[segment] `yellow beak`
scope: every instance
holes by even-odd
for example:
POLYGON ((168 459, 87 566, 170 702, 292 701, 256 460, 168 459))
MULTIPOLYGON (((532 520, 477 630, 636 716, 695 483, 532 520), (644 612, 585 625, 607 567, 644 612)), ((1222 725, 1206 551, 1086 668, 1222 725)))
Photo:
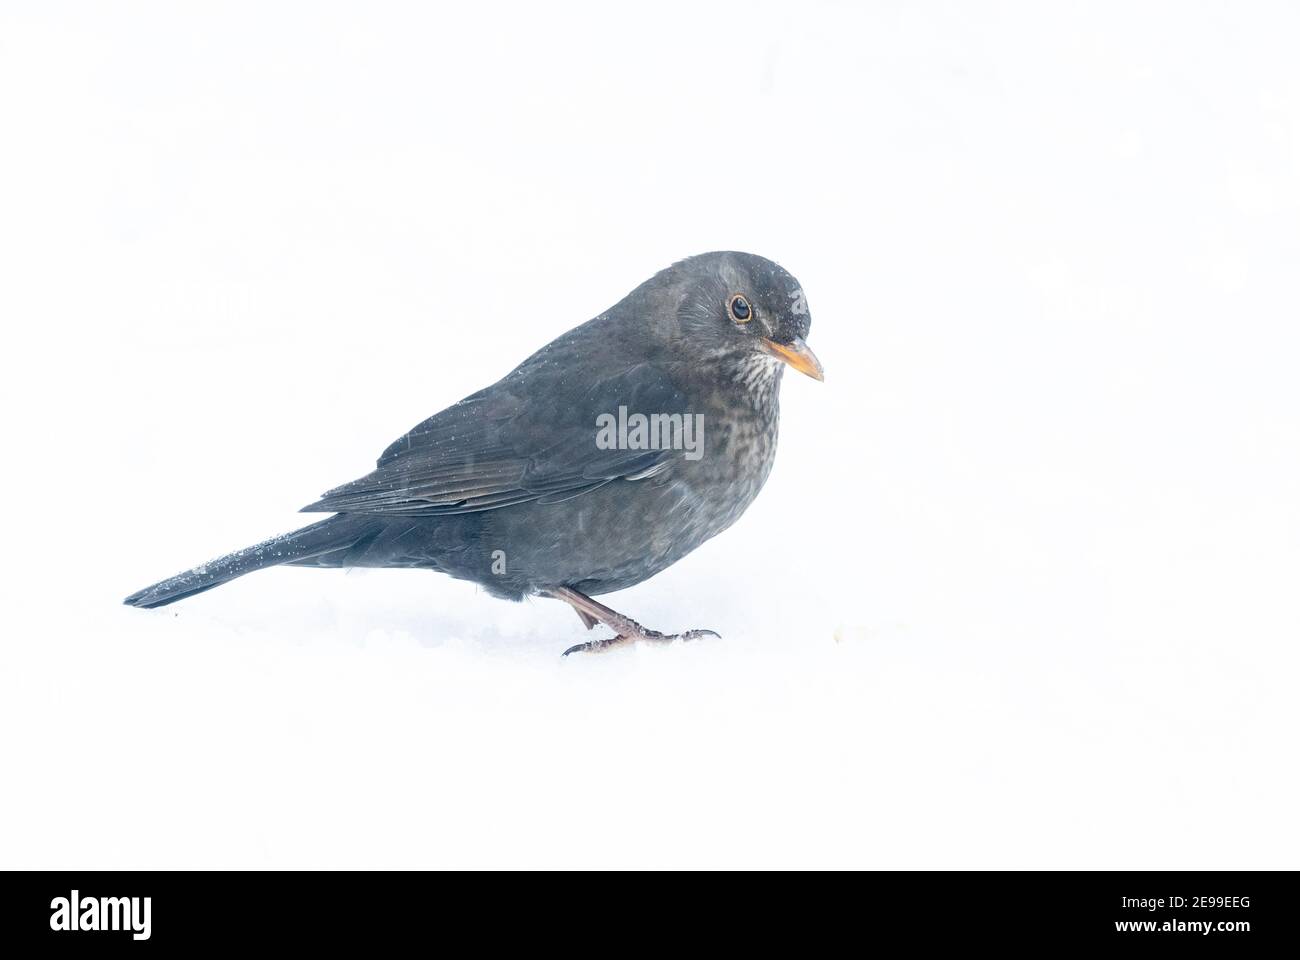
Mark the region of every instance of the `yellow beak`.
POLYGON ((800 372, 818 381, 824 381, 823 368, 816 356, 801 338, 795 338, 791 344, 782 344, 767 338, 762 338, 763 345, 766 350, 800 372))

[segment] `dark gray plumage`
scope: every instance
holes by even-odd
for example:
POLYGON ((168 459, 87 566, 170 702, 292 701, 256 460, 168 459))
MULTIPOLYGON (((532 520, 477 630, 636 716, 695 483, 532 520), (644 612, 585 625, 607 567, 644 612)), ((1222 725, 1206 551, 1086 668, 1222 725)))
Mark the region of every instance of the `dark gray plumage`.
POLYGON ((757 496, 772 466, 778 433, 780 381, 785 362, 820 380, 821 368, 804 343, 811 322, 804 294, 794 278, 770 260, 734 251, 690 257, 657 274, 604 313, 544 346, 501 380, 422 422, 383 453, 374 472, 326 493, 303 511, 335 513, 330 518, 188 571, 131 595, 125 603, 143 608, 165 605, 263 567, 281 564, 330 567, 422 567, 476 582, 497 596, 515 600, 540 593, 572 604, 588 627, 600 621, 615 629, 617 637, 580 646, 598 650, 626 640, 668 640, 589 598, 641 583, 732 524, 757 496), (658 441, 629 430, 625 443, 611 444, 608 428, 621 410, 630 418, 657 415, 658 441), (694 439, 667 418, 689 417, 704 429, 694 439))

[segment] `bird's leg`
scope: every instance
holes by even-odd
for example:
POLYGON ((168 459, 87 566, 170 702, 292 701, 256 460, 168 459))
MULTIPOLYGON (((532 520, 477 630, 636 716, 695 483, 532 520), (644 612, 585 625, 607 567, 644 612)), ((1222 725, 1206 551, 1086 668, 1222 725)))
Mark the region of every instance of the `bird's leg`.
POLYGON ((645 628, 635 621, 571 588, 557 586, 546 593, 569 604, 589 628, 596 623, 602 623, 615 631, 616 636, 607 639, 591 641, 573 646, 564 651, 565 656, 575 652, 605 652, 616 647, 628 645, 637 642, 670 643, 676 640, 690 641, 707 636, 719 637, 715 631, 704 629, 689 630, 679 634, 666 634, 645 628))
POLYGON ((601 622, 580 608, 574 606, 574 610, 587 630, 592 629, 601 622))

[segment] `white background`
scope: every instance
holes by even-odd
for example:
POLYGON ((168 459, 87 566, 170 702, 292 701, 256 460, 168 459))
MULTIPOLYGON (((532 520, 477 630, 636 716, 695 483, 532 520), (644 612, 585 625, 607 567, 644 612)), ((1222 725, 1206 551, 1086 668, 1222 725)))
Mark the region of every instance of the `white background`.
POLYGON ((576 866, 1294 868, 1300 865, 1296 759, 1300 557, 1300 292, 1300 19, 1293 4, 804 3, 559 6, 5 3, 0 24, 0 320, 3 324, 4 604, 0 650, 0 866, 50 868, 576 866), (569 609, 545 599, 514 606, 428 572, 270 570, 158 612, 122 608, 124 594, 210 557, 298 525, 297 507, 367 470, 385 444, 683 256, 724 247, 779 260, 806 288, 827 383, 786 377, 781 452, 767 489, 739 524, 657 578, 607 600, 654 627, 720 629, 723 641, 560 659, 584 634, 569 609))

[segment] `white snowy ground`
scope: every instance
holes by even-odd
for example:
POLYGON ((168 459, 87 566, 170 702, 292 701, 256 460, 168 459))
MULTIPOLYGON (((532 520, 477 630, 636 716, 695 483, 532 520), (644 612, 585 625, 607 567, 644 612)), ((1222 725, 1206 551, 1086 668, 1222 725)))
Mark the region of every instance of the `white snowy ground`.
POLYGON ((0 867, 173 867, 706 866, 1295 868, 1300 862, 1296 757, 1300 557, 1300 69, 1294 4, 1119 4, 648 5, 635 16, 604 6, 482 12, 376 5, 6 5, 0 19, 0 312, 4 326, 4 605, 0 629, 0 867), (295 508, 366 469, 386 443, 685 254, 741 248, 779 259, 807 289, 827 383, 786 378, 781 453, 767 490, 738 525, 660 577, 608 600, 653 626, 718 628, 721 641, 561 660, 583 633, 571 612, 548 600, 513 606, 425 572, 273 570, 155 613, 119 606, 130 590, 299 523, 295 508))

